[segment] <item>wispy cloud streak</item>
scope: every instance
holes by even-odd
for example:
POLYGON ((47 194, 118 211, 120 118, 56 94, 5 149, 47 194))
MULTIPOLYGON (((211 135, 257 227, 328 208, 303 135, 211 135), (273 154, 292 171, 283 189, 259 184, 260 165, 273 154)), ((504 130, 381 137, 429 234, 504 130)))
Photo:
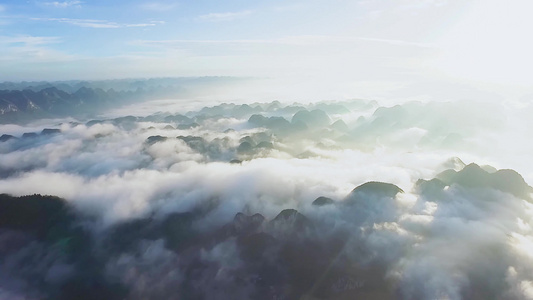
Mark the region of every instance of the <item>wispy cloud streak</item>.
POLYGON ((290 36, 274 39, 238 39, 216 40, 212 39, 206 40, 185 40, 181 39, 175 40, 139 40, 133 43, 138 44, 152 46, 170 46, 180 44, 269 44, 292 45, 300 45, 305 46, 314 44, 335 43, 351 43, 364 41, 369 42, 383 43, 392 45, 417 47, 426 48, 430 48, 434 47, 430 44, 391 39, 386 39, 363 37, 335 36, 307 35, 303 35, 301 36, 290 36))
POLYGON ((20 43, 28 45, 40 45, 57 43, 61 41, 62 40, 58 37, 54 37, 32 36, 17 36, 13 37, 7 36, 0 36, 0 44, 15 44, 20 43))
POLYGON ((151 21, 147 23, 119 23, 105 20, 91 19, 82 19, 60 18, 32 18, 32 20, 43 21, 48 21, 55 22, 64 23, 76 26, 90 28, 117 28, 140 27, 146 27, 155 26, 162 23, 158 21, 151 21))
POLYGON ((177 7, 179 5, 175 3, 171 3, 151 2, 146 2, 148 3, 144 3, 139 6, 141 9, 146 10, 158 12, 163 12, 171 10, 177 7))
POLYGON ((81 4, 85 2, 81 1, 66 1, 58 2, 60 1, 56 1, 52 2, 44 2, 43 4, 47 6, 51 6, 59 8, 76 7, 81 7, 81 4))
POLYGON ((206 22, 215 22, 230 21, 250 15, 253 13, 251 10, 246 10, 244 11, 234 12, 216 13, 212 13, 201 15, 196 18, 197 21, 206 22))

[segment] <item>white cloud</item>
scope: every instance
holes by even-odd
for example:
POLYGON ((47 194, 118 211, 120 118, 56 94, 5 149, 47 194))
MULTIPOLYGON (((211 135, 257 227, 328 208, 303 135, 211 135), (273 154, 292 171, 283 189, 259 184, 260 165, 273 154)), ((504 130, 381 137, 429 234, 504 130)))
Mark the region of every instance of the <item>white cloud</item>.
POLYGON ((158 12, 165 12, 173 9, 177 7, 179 5, 176 3, 172 3, 152 2, 146 2, 148 3, 144 3, 139 6, 141 9, 146 10, 158 12))
POLYGON ((365 37, 335 36, 311 35, 301 35, 297 36, 289 36, 272 39, 241 39, 213 40, 138 40, 132 43, 136 44, 154 46, 169 46, 174 47, 179 44, 238 44, 248 45, 261 44, 271 44, 300 46, 319 45, 331 45, 332 43, 341 44, 351 44, 365 42, 381 43, 396 46, 424 48, 432 48, 431 44, 413 42, 393 39, 385 39, 365 37))
MULTIPOLYGON (((53 63, 71 61, 74 57, 73 55, 53 49, 51 44, 59 44, 64 41, 59 37, 29 36, 0 36, 0 51, 3 55, 0 57, 1 67, 6 68, 21 61, 28 63, 42 62, 47 63, 53 63)), ((34 72, 38 69, 34 66, 34 72)))
POLYGON ((244 10, 246 11, 234 12, 216 13, 212 13, 201 15, 196 18, 196 20, 204 22, 213 22, 230 21, 247 16, 252 14, 252 10, 244 10))
MULTIPOLYGON (((280 151, 238 164, 210 161, 203 157, 207 151, 199 153, 174 136, 192 134, 212 142, 216 138, 228 138, 235 148, 242 136, 251 135, 250 128, 237 128, 235 119, 198 120, 200 128, 187 130, 165 129, 167 122, 140 122, 131 130, 118 125, 98 124, 92 126, 63 124, 62 135, 8 152, 9 143, 0 145, 5 153, 0 158, 0 167, 21 169, 14 177, 0 179, 0 191, 18 195, 36 193, 59 195, 66 198, 79 209, 102 218, 105 224, 150 215, 157 217, 174 211, 185 212, 199 206, 209 206, 209 213, 196 225, 200 230, 218 227, 232 219, 236 212, 260 213, 270 219, 286 208, 295 208, 314 221, 319 221, 354 234, 338 257, 377 264, 384 267, 385 281, 396 288, 396 294, 411 299, 455 299, 468 298, 469 289, 475 290, 482 286, 490 293, 507 293, 521 299, 532 296, 533 286, 529 275, 533 270, 532 203, 489 188, 470 188, 454 185, 441 189, 410 189, 418 178, 430 178, 447 166, 440 165, 453 151, 425 151, 412 146, 424 131, 409 126, 403 133, 392 127, 381 133, 378 141, 367 151, 352 149, 321 149, 313 144, 330 138, 309 141, 301 136, 274 142, 280 151), (319 196, 327 196, 340 201, 356 186, 371 179, 394 183, 406 191, 401 197, 351 197, 352 204, 316 208, 309 203, 319 196), (293 150, 295 155, 305 150, 316 151, 321 157, 298 159, 287 154, 293 150), (145 143, 147 136, 164 135, 170 139, 150 145, 145 143), (389 139, 387 133, 403 137, 403 143, 389 139), (223 133, 228 126, 237 130, 232 133, 223 133), (498 285, 506 280, 510 286, 498 285)), ((462 102, 437 105, 409 103, 403 106, 422 128, 440 130, 437 110, 447 125, 473 137, 477 132, 472 127, 492 131, 468 110, 482 108, 491 121, 504 110, 489 110, 486 103, 471 108, 462 102)), ((113 266, 122 274, 128 268, 143 261, 154 267, 152 277, 164 276, 156 265, 167 266, 175 259, 159 242, 144 257, 125 259, 113 266)), ((235 252, 234 244, 220 244, 200 254, 205 261, 222 261, 228 268, 238 266, 241 262, 223 254, 235 252)), ((0 126, 0 132, 22 132, 39 129, 9 126, 0 126)), ((353 109, 359 117, 369 109, 353 109)), ((507 147, 501 152, 513 157, 509 150, 518 147, 507 147)), ((127 109, 125 114, 137 114, 136 110, 127 109)), ((159 103, 160 112, 170 110, 159 103)), ((493 149, 494 142, 485 140, 493 149)))
POLYGON ((273 10, 280 12, 288 12, 299 11, 305 8, 306 6, 302 3, 298 3, 296 4, 291 4, 281 5, 273 7, 273 10))
POLYGON ((85 2, 81 1, 65 1, 61 2, 57 1, 53 1, 55 2, 44 2, 43 4, 47 6, 51 6, 59 8, 76 7, 81 7, 81 4, 85 2))
POLYGON ((21 43, 27 45, 40 45, 56 43, 61 42, 61 40, 59 37, 55 37, 33 36, 17 36, 13 37, 7 36, 0 36, 0 44, 10 44, 21 43))
POLYGON ((48 21, 64 23, 73 25, 81 27, 92 28, 117 28, 140 27, 148 27, 155 26, 162 23, 159 21, 152 21, 145 23, 119 23, 105 20, 93 19, 82 19, 60 18, 32 18, 32 20, 43 21, 48 21))

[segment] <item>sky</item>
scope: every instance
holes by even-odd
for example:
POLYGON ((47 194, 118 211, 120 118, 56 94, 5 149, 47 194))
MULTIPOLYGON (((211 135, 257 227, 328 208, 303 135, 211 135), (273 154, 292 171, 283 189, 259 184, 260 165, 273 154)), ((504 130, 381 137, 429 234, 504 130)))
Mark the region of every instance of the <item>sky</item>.
POLYGON ((326 86, 342 95, 367 96, 392 94, 416 99, 430 96, 491 98, 512 97, 522 99, 531 93, 533 62, 529 55, 533 52, 533 41, 527 38, 533 21, 529 16, 533 4, 526 0, 504 1, 490 0, 366 0, 250 1, 238 0, 220 1, 210 0, 188 1, 5 1, 0 1, 0 81, 132 78, 188 76, 239 76, 282 79, 301 90, 319 85, 326 86))

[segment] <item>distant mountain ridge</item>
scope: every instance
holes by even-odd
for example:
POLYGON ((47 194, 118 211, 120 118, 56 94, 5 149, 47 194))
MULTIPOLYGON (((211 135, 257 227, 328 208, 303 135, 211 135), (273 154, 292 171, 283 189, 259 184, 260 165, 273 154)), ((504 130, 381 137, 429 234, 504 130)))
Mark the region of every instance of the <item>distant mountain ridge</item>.
POLYGON ((83 87, 72 93, 67 92, 54 87, 48 87, 36 92, 30 89, 20 90, 0 90, 0 122, 5 121, 12 121, 17 118, 34 117, 62 116, 71 114, 90 113, 106 108, 123 103, 124 100, 136 100, 147 94, 144 90, 140 89, 134 92, 124 91, 116 91, 112 89, 105 91, 98 88, 95 89, 91 88, 83 87))
POLYGON ((240 78, 224 77, 192 77, 190 78, 170 78, 132 79, 89 81, 26 82, 6 82, 0 83, 0 123, 17 123, 40 118, 48 118, 70 116, 90 115, 110 108, 139 101, 177 96, 185 96, 196 90, 202 90, 206 87, 211 87, 230 82, 239 82, 240 78))
POLYGON ((105 90, 113 89, 119 91, 135 91, 140 88, 147 90, 164 89, 171 87, 182 86, 186 86, 198 84, 211 84, 217 82, 236 82, 244 78, 211 76, 205 77, 180 77, 158 78, 136 78, 97 80, 77 80, 55 81, 33 81, 11 82, 0 82, 0 90, 31 90, 35 92, 51 87, 55 87, 69 93, 73 93, 83 87, 95 89, 99 88, 105 90))

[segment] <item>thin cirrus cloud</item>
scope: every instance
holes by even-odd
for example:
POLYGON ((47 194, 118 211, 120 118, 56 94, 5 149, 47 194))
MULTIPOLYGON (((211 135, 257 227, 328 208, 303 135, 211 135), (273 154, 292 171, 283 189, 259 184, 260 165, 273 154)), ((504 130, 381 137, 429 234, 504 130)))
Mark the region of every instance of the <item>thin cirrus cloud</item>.
POLYGON ((417 48, 423 50, 435 49, 434 45, 426 43, 421 43, 392 39, 382 39, 365 37, 337 36, 311 35, 300 35, 298 36, 288 36, 272 39, 228 39, 216 40, 212 39, 202 40, 138 40, 131 43, 133 44, 153 47, 168 48, 185 47, 189 46, 228 45, 242 45, 247 46, 258 45, 287 46, 291 47, 306 46, 325 46, 335 44, 346 46, 381 44, 387 45, 390 47, 417 48))
POLYGON ((149 2, 139 5, 140 9, 151 11, 159 12, 163 12, 171 10, 177 7, 179 5, 176 3, 172 3, 154 2, 149 2))
POLYGON ((51 46, 54 44, 60 44, 64 42, 60 37, 28 36, 0 36, 0 52, 3 54, 0 58, 0 64, 7 69, 7 65, 13 64, 17 61, 23 61, 30 64, 34 62, 47 63, 55 63, 59 62, 72 61, 80 57, 66 53, 62 51, 56 50, 51 46))
POLYGON ((253 13, 251 10, 243 10, 245 11, 232 12, 216 13, 212 13, 201 15, 196 18, 197 21, 206 22, 219 22, 230 21, 250 15, 253 13))
POLYGON ((57 1, 53 1, 55 2, 44 2, 43 4, 47 6, 51 6, 59 8, 76 7, 81 7, 81 4, 85 3, 82 1, 61 1, 63 2, 57 1))
POLYGON ((391 39, 383 39, 364 37, 334 36, 312 35, 301 35, 299 36, 290 36, 274 39, 241 39, 219 40, 139 40, 134 43, 138 44, 155 46, 158 45, 169 45, 189 43, 198 44, 274 44, 297 45, 303 45, 327 43, 348 43, 360 41, 364 41, 396 45, 405 46, 411 46, 425 48, 433 47, 429 44, 420 43, 391 39))
POLYGON ((5 36, 0 36, 0 45, 3 44, 18 44, 33 45, 33 46, 37 45, 41 45, 57 43, 61 42, 61 38, 57 37, 31 36, 17 36, 13 37, 5 36))
POLYGON ((91 19, 82 19, 60 18, 32 18, 32 20, 41 21, 46 21, 64 23, 76 26, 90 28, 118 28, 141 27, 146 27, 155 26, 162 23, 159 21, 151 21, 147 23, 119 23, 105 20, 91 19))

